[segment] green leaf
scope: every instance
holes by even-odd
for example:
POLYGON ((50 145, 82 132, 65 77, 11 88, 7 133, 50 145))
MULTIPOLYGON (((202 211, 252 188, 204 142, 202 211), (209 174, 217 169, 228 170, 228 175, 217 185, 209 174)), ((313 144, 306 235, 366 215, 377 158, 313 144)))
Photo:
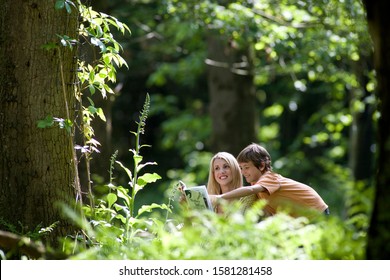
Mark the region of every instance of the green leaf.
POLYGON ((68 2, 65 2, 65 7, 68 14, 71 14, 71 7, 68 2))
POLYGON ((95 89, 94 85, 89 85, 88 87, 91 94, 92 96, 94 94, 96 89, 95 89))
POLYGON ((47 50, 49 50, 57 48, 57 44, 53 42, 52 42, 42 45, 42 49, 47 50))
POLYGON ((93 100, 89 97, 87 97, 88 100, 92 106, 95 106, 93 100))
POLYGON ((94 37, 92 37, 91 40, 91 44, 98 46, 101 50, 103 52, 107 51, 106 50, 106 47, 104 43, 98 38, 94 37))
POLYGON ((144 164, 139 164, 137 167, 137 172, 138 172, 146 166, 149 165, 157 165, 157 163, 155 162, 147 162, 144 164))
POLYGON ((141 185, 142 186, 146 185, 146 184, 154 182, 162 178, 161 177, 161 176, 156 173, 145 173, 145 174, 138 178, 137 184, 141 185))
POLYGON ((157 173, 150 174, 152 173, 145 173, 145 174, 139 177, 137 181, 137 183, 135 187, 135 192, 138 193, 138 191, 143 189, 148 183, 151 183, 157 181, 158 179, 162 179, 161 178, 157 173))
POLYGON ((157 208, 170 211, 171 213, 171 209, 165 204, 158 204, 154 203, 150 205, 144 205, 138 210, 138 214, 137 217, 138 217, 142 214, 146 212, 151 212, 152 210, 157 208))
POLYGON ((54 124, 54 120, 52 116, 48 116, 43 120, 39 120, 37 123, 38 128, 43 128, 52 127, 54 124))
POLYGON ((143 157, 139 155, 136 155, 136 153, 133 157, 135 165, 136 166, 138 166, 141 161, 142 161, 143 157))
POLYGON ((71 134, 71 129, 73 125, 73 122, 71 120, 67 119, 65 119, 63 123, 63 127, 59 126, 62 128, 66 128, 65 129, 69 134, 71 134))
POLYGON ((111 208, 111 207, 117 200, 117 195, 116 195, 113 193, 109 193, 106 198, 108 203, 108 207, 111 208))
POLYGON ((97 112, 97 108, 96 108, 93 106, 88 106, 88 110, 91 114, 95 114, 97 112))
POLYGON ((124 169, 128 176, 131 182, 132 178, 132 172, 121 163, 122 162, 116 161, 117 165, 118 163, 122 169, 124 169))
POLYGON ((93 69, 91 72, 90 70, 89 77, 89 81, 92 85, 94 83, 95 79, 95 72, 93 69))
POLYGON ((106 117, 105 116, 102 108, 97 108, 96 111, 97 114, 100 118, 102 120, 105 122, 106 121, 106 117))
POLYGON ((57 0, 55 4, 55 9, 58 10, 63 9, 65 5, 65 0, 57 0))
POLYGON ((122 187, 118 187, 118 191, 117 193, 118 197, 122 198, 125 202, 127 207, 128 206, 129 206, 132 200, 132 199, 128 194, 127 189, 126 189, 122 187))
POLYGON ((124 225, 126 222, 126 218, 121 214, 116 214, 114 218, 120 220, 124 225))

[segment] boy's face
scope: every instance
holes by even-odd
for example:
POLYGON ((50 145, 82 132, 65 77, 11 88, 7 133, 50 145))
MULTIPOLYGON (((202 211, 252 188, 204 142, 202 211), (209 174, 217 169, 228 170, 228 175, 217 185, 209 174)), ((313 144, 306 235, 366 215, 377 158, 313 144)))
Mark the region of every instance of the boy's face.
POLYGON ((242 174, 247 182, 251 184, 252 185, 256 183, 260 178, 262 174, 259 168, 255 167, 252 161, 248 161, 250 162, 240 162, 239 164, 242 174))

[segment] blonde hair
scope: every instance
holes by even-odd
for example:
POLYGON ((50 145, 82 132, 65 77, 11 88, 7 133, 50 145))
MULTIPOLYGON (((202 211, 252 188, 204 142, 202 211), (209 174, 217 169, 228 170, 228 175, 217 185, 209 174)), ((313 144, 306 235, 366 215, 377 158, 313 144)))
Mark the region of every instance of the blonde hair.
POLYGON ((240 168, 236 159, 232 154, 225 152, 220 152, 216 154, 215 154, 211 160, 210 162, 209 169, 209 174, 207 186, 208 193, 214 195, 222 194, 222 190, 220 185, 219 184, 215 179, 213 166, 216 159, 221 159, 225 160, 231 169, 232 173, 232 185, 236 188, 243 186, 243 179, 242 177, 240 168))

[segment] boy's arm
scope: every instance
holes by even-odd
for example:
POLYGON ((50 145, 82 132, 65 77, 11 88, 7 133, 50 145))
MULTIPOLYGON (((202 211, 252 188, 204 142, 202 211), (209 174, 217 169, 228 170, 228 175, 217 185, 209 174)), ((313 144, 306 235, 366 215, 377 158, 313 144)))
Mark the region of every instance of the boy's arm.
POLYGON ((249 195, 256 194, 260 192, 266 191, 266 189, 260 185, 254 184, 256 185, 241 187, 221 195, 218 195, 219 198, 228 199, 232 199, 244 197, 249 195))

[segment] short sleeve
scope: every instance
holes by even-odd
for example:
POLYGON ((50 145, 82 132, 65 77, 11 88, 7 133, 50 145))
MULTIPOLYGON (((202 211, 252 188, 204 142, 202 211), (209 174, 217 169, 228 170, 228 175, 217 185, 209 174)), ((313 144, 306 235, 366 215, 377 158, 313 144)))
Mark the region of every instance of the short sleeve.
POLYGON ((269 195, 271 195, 275 192, 280 189, 281 186, 278 174, 271 172, 266 172, 266 173, 262 175, 256 184, 263 186, 268 192, 269 195))

